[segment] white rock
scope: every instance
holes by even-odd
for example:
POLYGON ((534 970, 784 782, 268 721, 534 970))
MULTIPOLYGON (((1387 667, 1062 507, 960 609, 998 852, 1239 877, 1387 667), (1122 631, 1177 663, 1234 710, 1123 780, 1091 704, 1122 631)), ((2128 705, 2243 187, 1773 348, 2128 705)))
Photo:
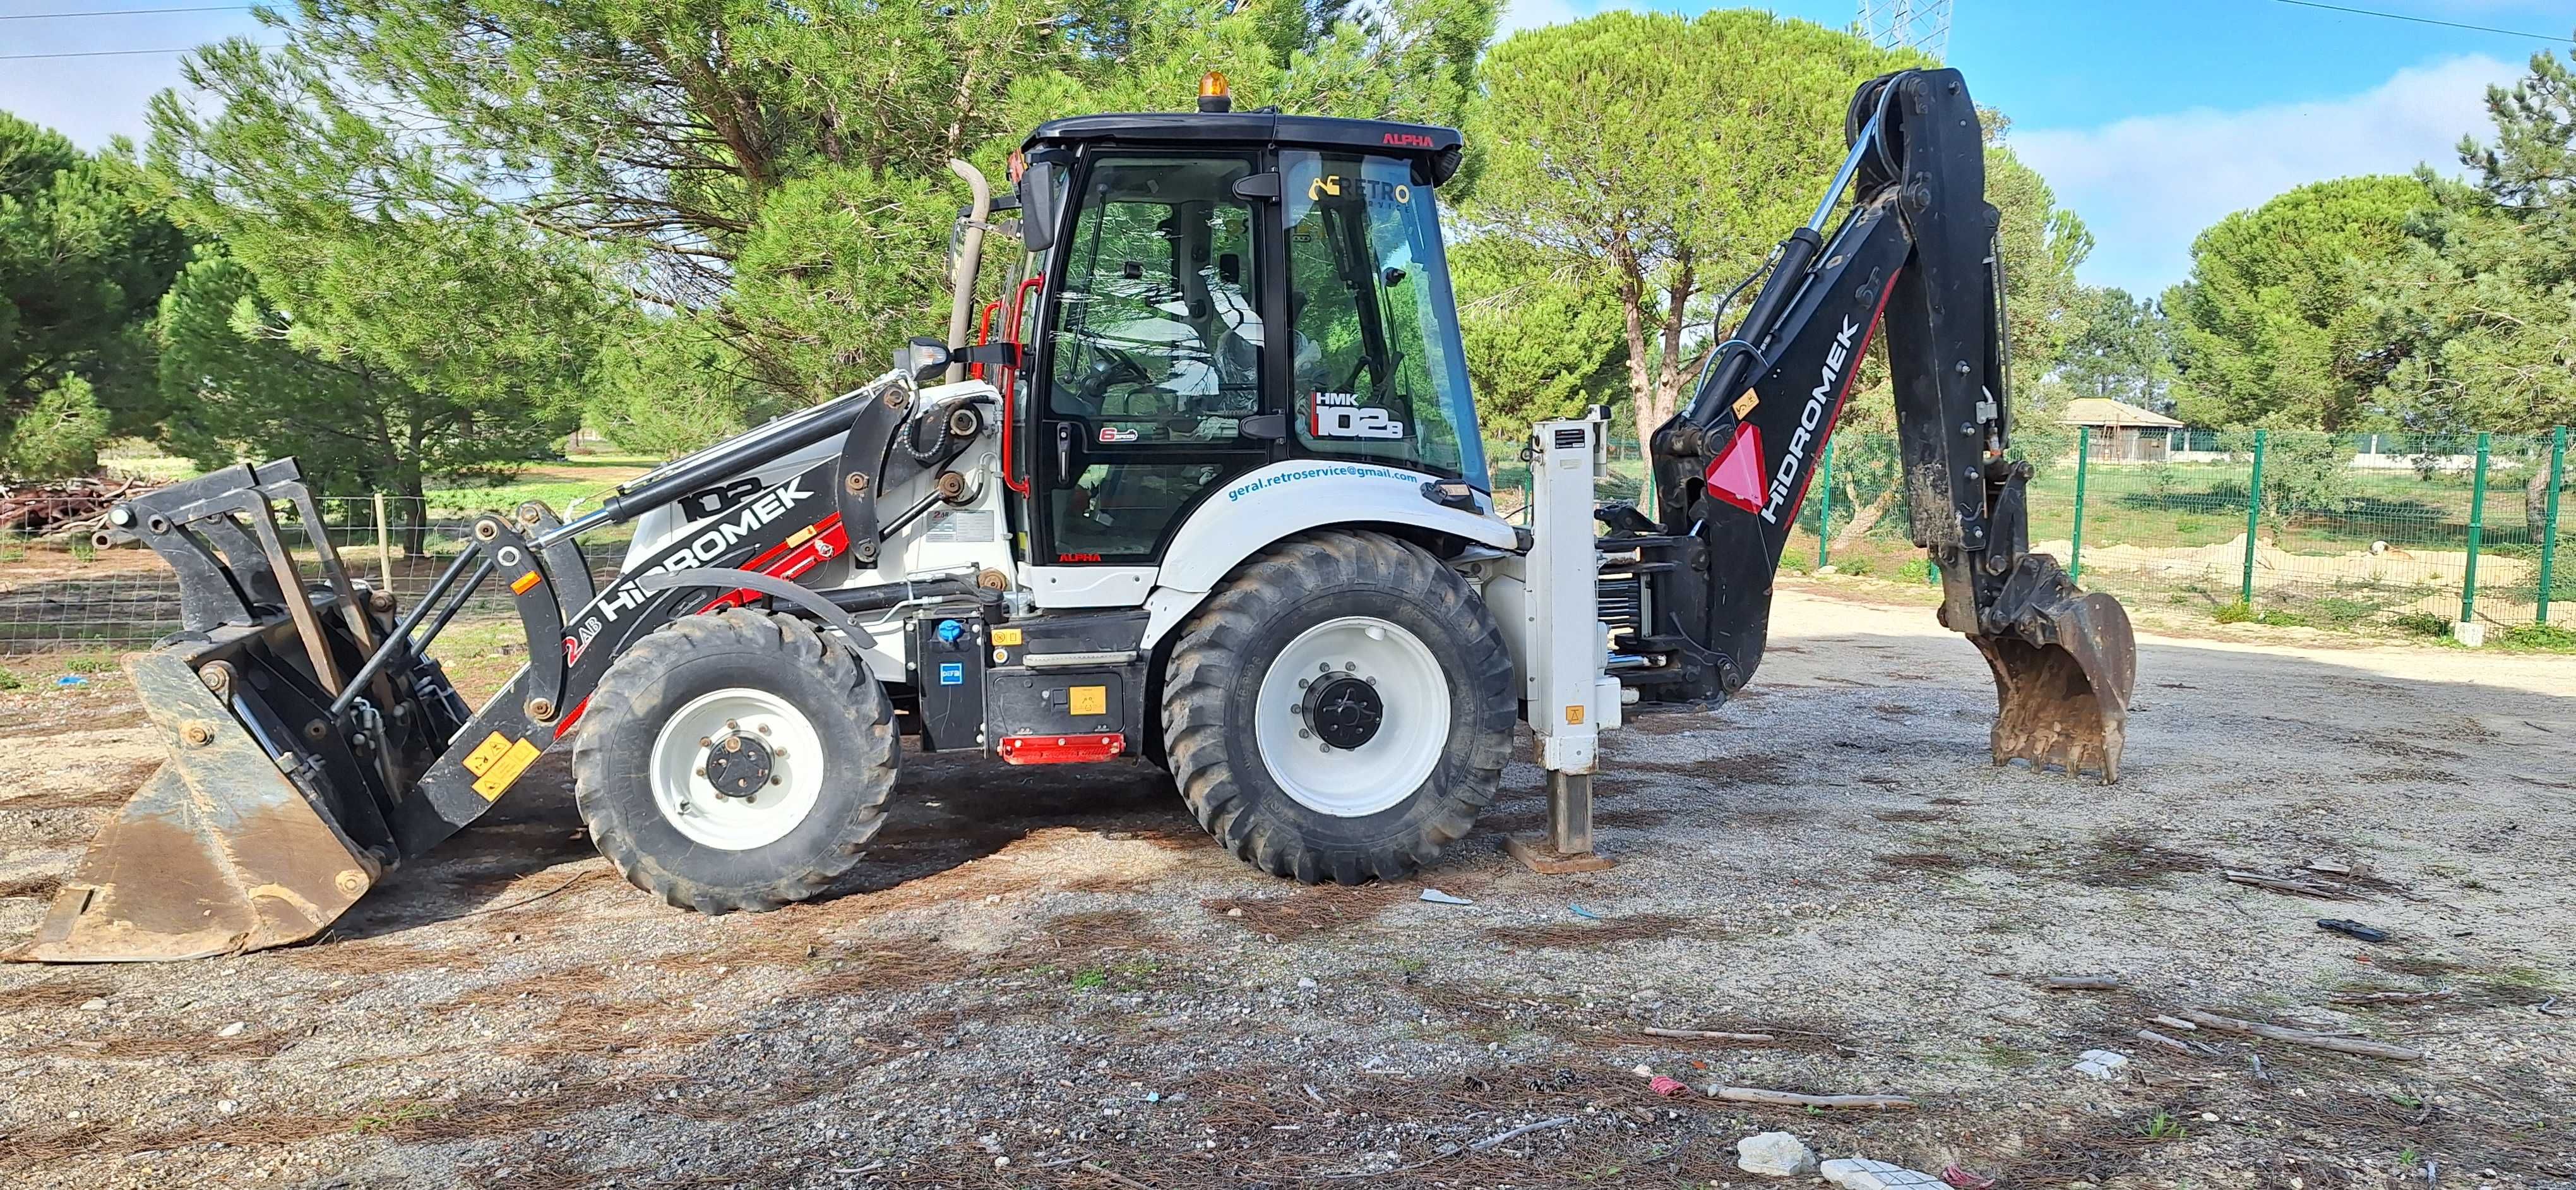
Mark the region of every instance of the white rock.
POLYGON ((220 1114, 229 1115, 237 1113, 240 1109, 240 1105, 237 1101, 226 1099, 218 1102, 217 1107, 220 1114))
POLYGON ((1793 1177, 1815 1173, 1817 1166, 1815 1155, 1792 1133, 1773 1131, 1745 1137, 1737 1142, 1739 1168, 1751 1173, 1779 1177, 1793 1177))
POLYGON ((218 1030, 216 1035, 220 1038, 228 1038, 237 1036, 245 1030, 245 1022, 235 1021, 218 1030))
POLYGON ((1297 987, 1302 990, 1310 990, 1318 987, 1317 981, 1309 977, 1301 977, 1297 982, 1297 987))
POLYGON ((2079 1060, 2069 1068, 2073 1071, 2098 1080, 2111 1081, 2118 1077, 2118 1073, 2129 1064, 2129 1057, 2118 1052, 2103 1050, 2088 1050, 2079 1055, 2079 1060))
POLYGON ((1643 1062, 1631 1068, 1631 1073, 1643 1078, 1652 1078, 1654 1074, 1652 1067, 1643 1062))
POLYGON ((103 998, 93 998, 83 1002, 79 1007, 85 1011, 104 1011, 109 1003, 103 998))
POLYGON ((1825 1181, 1850 1190, 1951 1190, 1939 1177, 1886 1162, 1863 1158, 1848 1158, 1824 1161, 1818 1171, 1825 1181))

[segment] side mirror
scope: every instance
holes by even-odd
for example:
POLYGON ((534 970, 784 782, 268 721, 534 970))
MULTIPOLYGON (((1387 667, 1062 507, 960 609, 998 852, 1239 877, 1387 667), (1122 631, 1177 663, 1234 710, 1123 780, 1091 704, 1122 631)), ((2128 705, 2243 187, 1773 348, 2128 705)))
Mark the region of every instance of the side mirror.
POLYGON ((894 352, 894 366, 910 375, 917 381, 928 381, 944 372, 950 362, 951 349, 937 337, 918 337, 909 341, 894 352))
POLYGON ((1062 166, 1054 161, 1030 160, 1018 184, 1022 239, 1025 247, 1031 254, 1043 254, 1051 247, 1061 213, 1058 208, 1062 166))

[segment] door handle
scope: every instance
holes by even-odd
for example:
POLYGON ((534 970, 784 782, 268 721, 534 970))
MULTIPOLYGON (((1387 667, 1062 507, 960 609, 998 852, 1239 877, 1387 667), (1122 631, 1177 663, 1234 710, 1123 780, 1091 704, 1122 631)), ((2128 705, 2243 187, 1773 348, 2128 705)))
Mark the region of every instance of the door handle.
POLYGON ((1072 478, 1070 474, 1073 439, 1073 427, 1071 422, 1057 422, 1056 427, 1056 473, 1059 483, 1069 483, 1072 478))

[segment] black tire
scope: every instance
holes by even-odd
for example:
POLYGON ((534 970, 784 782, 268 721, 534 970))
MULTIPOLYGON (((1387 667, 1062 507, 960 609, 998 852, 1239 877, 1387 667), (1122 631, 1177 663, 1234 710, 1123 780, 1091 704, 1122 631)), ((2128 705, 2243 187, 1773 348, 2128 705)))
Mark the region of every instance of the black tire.
POLYGON ((1163 704, 1167 748, 1175 781, 1202 825, 1239 857, 1264 870, 1311 884, 1330 878, 1345 885, 1410 875, 1471 829, 1478 813, 1493 801, 1510 748, 1518 710, 1515 672, 1500 630, 1476 592, 1456 573, 1416 546, 1375 532, 1334 531, 1287 539, 1244 563, 1184 625, 1168 665, 1163 704), (1427 646, 1447 679, 1451 715, 1445 747, 1429 775, 1399 803, 1365 816, 1341 817, 1312 808, 1289 796, 1262 758, 1253 725, 1260 684, 1282 648, 1312 626, 1355 614, 1399 624, 1427 646))
POLYGON ((681 618, 641 638, 611 664, 591 698, 575 749, 576 801, 597 847, 631 883, 674 905, 707 914, 768 910, 813 897, 850 870, 883 821, 883 805, 897 777, 900 753, 890 702, 854 653, 792 617, 738 609, 681 618), (650 757, 663 724, 702 694, 745 687, 773 695, 806 717, 822 744, 820 791, 797 825, 773 841, 741 851, 703 845, 679 831, 660 809, 651 786, 650 757))

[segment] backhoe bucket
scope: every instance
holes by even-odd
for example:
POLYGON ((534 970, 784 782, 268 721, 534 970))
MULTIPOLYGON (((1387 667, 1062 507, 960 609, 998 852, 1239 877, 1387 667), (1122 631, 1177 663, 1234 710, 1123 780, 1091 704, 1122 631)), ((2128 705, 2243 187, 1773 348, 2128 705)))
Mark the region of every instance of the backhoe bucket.
POLYGON ((63 962, 176 960, 237 953, 305 940, 321 932, 428 835, 403 829, 416 781, 462 727, 466 711, 435 662, 416 655, 393 620, 391 596, 351 582, 331 546, 318 509, 291 460, 220 471, 163 489, 111 510, 110 522, 148 543, 178 573, 183 629, 124 663, 165 754, 163 763, 91 844, 26 947, 6 957, 63 962), (307 585, 281 526, 280 505, 300 520, 322 581, 307 585))
POLYGON ((2000 704, 1990 743, 1997 765, 2024 758, 2036 767, 2058 766, 2071 775, 2097 770, 2104 784, 2115 782, 2125 739, 2125 717, 2135 682, 2136 652, 2132 627, 2123 607, 2108 594, 2080 592, 2048 556, 2026 554, 1986 623, 1990 631, 1969 634, 1993 670, 2000 704))
POLYGON ((179 960, 244 952, 303 940, 319 933, 371 887, 383 865, 322 816, 182 658, 167 651, 132 655, 124 664, 166 753, 161 766, 95 840, 56 898, 23 957, 52 962, 179 960))

